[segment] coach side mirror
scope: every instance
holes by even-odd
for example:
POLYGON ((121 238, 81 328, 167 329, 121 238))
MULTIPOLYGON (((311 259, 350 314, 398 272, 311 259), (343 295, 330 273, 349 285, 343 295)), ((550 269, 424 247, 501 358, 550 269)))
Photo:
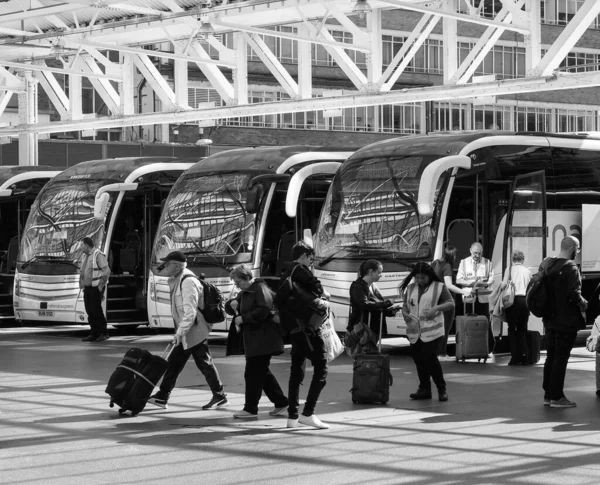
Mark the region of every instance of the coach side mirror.
POLYGON ((101 221, 105 221, 109 207, 109 203, 110 197, 109 193, 103 191, 99 196, 95 198, 94 205, 94 219, 101 221))
POLYGON ((262 184, 257 184, 248 190, 247 195, 246 205, 246 209, 248 213, 253 214, 257 213, 264 193, 264 188, 262 184))

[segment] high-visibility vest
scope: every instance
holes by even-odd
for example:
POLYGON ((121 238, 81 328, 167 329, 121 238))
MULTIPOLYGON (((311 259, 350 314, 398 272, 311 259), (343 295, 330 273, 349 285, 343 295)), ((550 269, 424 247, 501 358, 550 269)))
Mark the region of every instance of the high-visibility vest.
POLYGON ((421 296, 419 301, 419 292, 417 283, 412 283, 407 288, 404 304, 409 304, 410 314, 418 318, 418 324, 407 324, 406 332, 409 342, 415 344, 419 338, 424 342, 428 342, 436 339, 444 335, 444 321, 443 312, 439 312, 433 319, 426 319, 423 315, 425 310, 428 310, 437 305, 437 301, 441 295, 443 284, 439 282, 431 282, 429 288, 421 296))
POLYGON ((95 248, 91 256, 92 258, 92 286, 95 287, 99 286, 99 284, 102 278, 102 271, 98 264, 97 260, 98 254, 102 253, 99 249, 95 248))

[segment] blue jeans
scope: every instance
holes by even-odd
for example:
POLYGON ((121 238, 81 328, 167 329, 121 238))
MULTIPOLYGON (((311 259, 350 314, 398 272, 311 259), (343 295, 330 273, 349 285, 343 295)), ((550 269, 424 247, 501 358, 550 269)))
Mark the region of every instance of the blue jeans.
POLYGON ((552 329, 546 329, 545 337, 546 341, 547 356, 544 367, 543 380, 543 388, 545 392, 545 397, 554 400, 558 400, 565 396, 563 390, 567 366, 569 357, 577 336, 577 331, 565 332, 558 332, 552 329))

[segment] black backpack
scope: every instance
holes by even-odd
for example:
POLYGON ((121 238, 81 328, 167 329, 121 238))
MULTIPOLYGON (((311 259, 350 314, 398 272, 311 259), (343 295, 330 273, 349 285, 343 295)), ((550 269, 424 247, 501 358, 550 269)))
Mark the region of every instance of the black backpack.
MULTIPOLYGON (((544 317, 551 318, 555 316, 555 306, 552 281, 545 270, 540 266, 538 272, 532 276, 527 288, 526 295, 526 306, 533 315, 540 318, 544 317)), ((547 270, 553 269, 556 263, 547 270)))
POLYGON ((184 280, 189 277, 194 277, 199 281, 203 288, 204 309, 197 308, 202 314, 206 322, 211 324, 223 322, 225 320, 224 299, 220 290, 214 285, 205 281, 203 277, 199 277, 195 275, 185 274, 181 280, 181 286, 184 280))

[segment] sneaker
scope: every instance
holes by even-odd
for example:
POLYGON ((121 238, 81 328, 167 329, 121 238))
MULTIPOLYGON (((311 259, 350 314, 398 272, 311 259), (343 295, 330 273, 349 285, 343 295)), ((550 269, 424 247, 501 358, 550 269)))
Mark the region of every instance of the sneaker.
POLYGON ((550 407, 555 408, 568 408, 575 407, 578 405, 574 402, 570 401, 565 397, 560 398, 562 399, 556 400, 551 400, 550 405, 550 407))
POLYGON ((203 410, 208 410, 221 408, 226 407, 229 405, 226 395, 222 394, 223 395, 213 395, 212 400, 211 398, 210 402, 203 406, 202 407, 203 410))
POLYGON ((439 391, 439 400, 440 402, 444 402, 448 401, 448 395, 446 391, 439 391))
POLYGON ((294 419, 292 418, 288 418, 287 421, 287 428, 299 428, 302 426, 299 422, 299 420, 298 418, 294 419))
POLYGON ((421 400, 432 399, 432 395, 431 391, 419 389, 416 393, 412 393, 409 397, 414 400, 421 400))
POLYGON ((81 340, 84 342, 89 342, 96 341, 97 337, 93 336, 91 334, 81 340))
POLYGON ((307 426, 309 426, 320 429, 328 429, 331 427, 327 424, 322 422, 317 416, 313 414, 314 415, 308 416, 300 415, 297 423, 307 426))
POLYGON ((550 397, 546 396, 545 395, 543 401, 544 406, 550 406, 551 402, 551 401, 550 397))
POLYGON ((95 341, 97 342, 101 342, 109 339, 111 337, 107 334, 102 334, 96 338, 95 341))
POLYGON ((257 418, 257 414, 250 413, 244 410, 241 411, 235 414, 233 414, 233 417, 239 419, 253 419, 257 418))
POLYGON ((161 408, 166 409, 168 408, 167 401, 168 403, 169 396, 164 393, 160 391, 151 396, 148 400, 148 402, 156 406, 161 408))
POLYGON ((278 407, 275 406, 274 409, 269 412, 269 415, 272 416, 278 416, 284 413, 288 410, 288 405, 284 405, 286 406, 278 407))

